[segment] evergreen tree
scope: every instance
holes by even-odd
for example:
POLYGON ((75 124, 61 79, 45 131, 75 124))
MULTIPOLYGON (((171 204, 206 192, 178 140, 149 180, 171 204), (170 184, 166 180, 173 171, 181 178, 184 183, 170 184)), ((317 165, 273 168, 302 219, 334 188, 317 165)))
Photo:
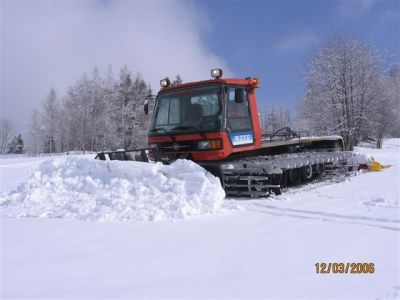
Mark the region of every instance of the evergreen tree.
POLYGON ((172 83, 172 85, 176 85, 184 83, 183 82, 183 81, 180 75, 178 74, 175 79, 172 83))
POLYGON ((25 152, 25 148, 23 139, 21 134, 17 135, 19 136, 14 136, 10 143, 8 145, 8 151, 6 151, 10 154, 21 154, 25 152))

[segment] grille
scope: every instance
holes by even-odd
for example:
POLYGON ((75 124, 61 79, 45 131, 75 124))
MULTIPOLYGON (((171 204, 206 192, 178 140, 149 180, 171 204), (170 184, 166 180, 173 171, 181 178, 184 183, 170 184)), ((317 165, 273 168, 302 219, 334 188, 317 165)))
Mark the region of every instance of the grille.
POLYGON ((184 152, 193 150, 197 149, 195 147, 195 143, 194 143, 191 141, 179 141, 175 142, 161 143, 160 146, 161 151, 166 152, 184 152))

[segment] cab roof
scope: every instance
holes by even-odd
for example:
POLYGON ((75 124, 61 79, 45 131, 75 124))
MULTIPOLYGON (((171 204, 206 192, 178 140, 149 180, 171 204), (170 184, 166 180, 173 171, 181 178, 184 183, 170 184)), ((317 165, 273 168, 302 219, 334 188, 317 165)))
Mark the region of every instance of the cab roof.
POLYGON ((247 79, 231 78, 220 78, 216 79, 212 79, 200 81, 191 82, 174 85, 169 85, 171 86, 161 88, 159 92, 172 91, 178 89, 186 88, 189 87, 193 87, 210 84, 219 84, 238 85, 253 86, 254 84, 252 78, 247 79))

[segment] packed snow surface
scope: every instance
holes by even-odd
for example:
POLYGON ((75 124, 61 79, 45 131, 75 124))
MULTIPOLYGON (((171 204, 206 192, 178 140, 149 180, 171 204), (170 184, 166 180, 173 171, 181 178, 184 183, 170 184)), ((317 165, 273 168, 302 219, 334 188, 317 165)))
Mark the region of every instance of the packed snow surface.
POLYGON ((37 171, 19 186, 17 190, 7 195, 2 194, 2 209, 5 216, 26 217, 51 217, 106 221, 125 220, 155 220, 184 218, 190 216, 219 212, 225 194, 218 179, 196 164, 187 160, 179 160, 169 166, 129 161, 105 161, 95 160, 91 157, 71 157, 63 160, 48 160, 41 163, 37 171))
MULTIPOLYGON (((222 209, 233 205, 243 209, 230 210, 222 214, 208 214, 193 218, 147 222, 89 222, 65 218, 17 218, 4 216, 0 218, 0 298, 49 299, 158 299, 162 298, 231 299, 245 298, 262 299, 400 299, 400 139, 385 140, 383 149, 357 148, 355 151, 371 155, 380 163, 392 166, 381 172, 365 173, 340 183, 320 182, 303 187, 290 189, 280 196, 263 199, 224 199, 222 209), (376 272, 364 274, 317 274, 315 268, 315 263, 374 263, 376 272)), ((10 158, 0 156, 0 191, 21 193, 33 172, 40 171, 40 159, 21 157, 10 158)), ((161 167, 146 165, 157 173, 161 167)), ((56 163, 61 165, 65 158, 59 156, 56 163)), ((9 202, 4 212, 14 206, 9 202)), ((186 173, 186 165, 178 171, 186 173)), ((192 174, 184 180, 193 180, 192 174)))

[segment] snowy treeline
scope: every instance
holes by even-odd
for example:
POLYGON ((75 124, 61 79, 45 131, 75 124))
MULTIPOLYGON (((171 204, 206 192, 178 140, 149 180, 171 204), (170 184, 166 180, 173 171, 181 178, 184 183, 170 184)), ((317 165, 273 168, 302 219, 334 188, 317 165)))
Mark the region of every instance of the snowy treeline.
POLYGON ((289 107, 281 103, 277 104, 278 103, 272 103, 268 104, 266 109, 261 116, 261 120, 262 128, 263 133, 273 133, 282 128, 287 127, 293 127, 294 125, 291 112, 289 107))
POLYGON ((11 141, 13 137, 14 131, 14 126, 12 122, 10 120, 6 119, 1 119, 0 124, 0 153, 4 153, 8 152, 8 146, 11 141))
POLYGON ((372 138, 377 141, 377 147, 381 146, 383 137, 387 135, 398 136, 400 131, 400 68, 393 68, 388 72, 382 71, 384 59, 377 49, 361 41, 344 37, 334 37, 326 42, 312 58, 308 69, 305 74, 306 84, 306 93, 300 104, 301 123, 309 130, 318 134, 338 134, 344 137, 346 149, 352 149, 359 141, 372 138))
MULTIPOLYGON (((292 117, 289 108, 281 104, 270 104, 262 115, 263 132, 272 133, 283 127, 291 127, 297 130, 303 130, 319 135, 337 134, 343 136, 347 149, 352 149, 358 142, 373 139, 380 148, 384 136, 400 137, 400 67, 393 67, 388 71, 383 68, 385 60, 377 49, 359 40, 335 36, 322 45, 311 59, 309 66, 305 73, 306 93, 299 103, 297 116, 292 117)), ((118 78, 114 78, 111 67, 103 78, 95 67, 90 76, 84 75, 71 86, 65 95, 58 95, 55 90, 51 89, 42 107, 32 113, 28 133, 23 136, 28 152, 33 154, 75 151, 96 151, 122 148, 126 149, 145 146, 148 127, 154 104, 152 96, 147 100, 152 91, 140 75, 134 75, 125 67, 120 70, 118 78), (144 105, 148 100, 148 116, 144 112, 144 105)), ((7 153, 10 142, 16 137, 12 123, 4 118, 0 123, 0 153, 7 153)), ((178 74, 172 84, 182 83, 182 79, 178 74)))
POLYGON ((90 151, 113 150, 120 148, 126 149, 145 146, 146 142, 147 131, 153 106, 153 98, 149 97, 152 91, 140 75, 132 76, 130 71, 125 67, 120 70, 118 80, 114 79, 112 71, 110 67, 104 79, 99 73, 96 67, 89 77, 85 74, 70 87, 65 95, 60 97, 55 90, 51 89, 41 109, 33 111, 27 137, 28 150, 32 154, 77 151, 90 151), (145 100, 149 105, 148 116, 144 111, 145 100))

